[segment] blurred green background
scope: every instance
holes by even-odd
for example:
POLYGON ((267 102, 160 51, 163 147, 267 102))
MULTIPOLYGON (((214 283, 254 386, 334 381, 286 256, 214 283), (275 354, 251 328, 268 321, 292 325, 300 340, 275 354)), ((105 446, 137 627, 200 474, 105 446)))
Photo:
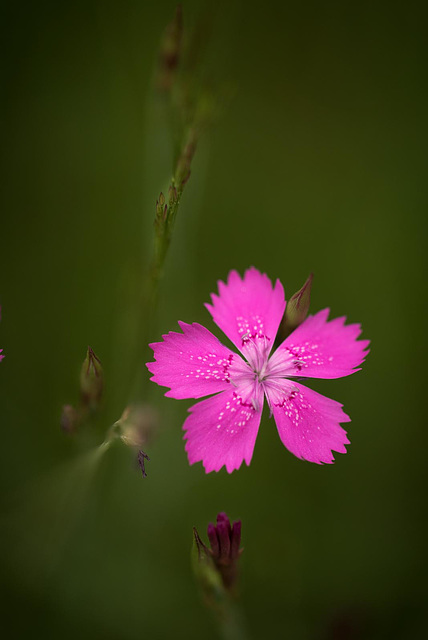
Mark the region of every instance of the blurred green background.
MULTIPOLYGON (((426 268, 426 149, 425 2, 279 3, 217 3, 207 57, 208 76, 229 96, 216 123, 198 147, 166 266, 154 339, 177 326, 177 320, 201 322, 220 337, 203 304, 229 270, 255 266, 283 282, 288 297, 314 272, 312 311, 326 307, 361 324, 373 347, 362 372, 350 378, 315 383, 310 386, 342 402, 351 416, 349 453, 324 468, 297 460, 280 444, 274 423, 265 412, 251 465, 233 473, 205 474, 201 465, 188 466, 180 430, 191 402, 165 399, 161 388, 146 383, 141 393, 161 411, 159 432, 149 448, 148 479, 143 481, 131 451, 117 442, 96 464, 84 449, 89 444, 66 436, 58 428, 62 404, 76 401, 80 366, 89 343, 102 360, 106 377, 106 428, 120 416, 127 399, 122 387, 129 354, 123 345, 129 322, 126 300, 150 247, 155 199, 171 178, 169 129, 153 95, 153 73, 161 34, 174 13, 175 2, 67 2, 13 3, 3 10, 2 101, 3 112, 0 301, 2 308, 0 343, 6 356, 0 367, 2 513, 1 517, 2 623, 8 637, 73 638, 217 638, 214 622, 201 603, 189 566, 193 524, 204 537, 207 524, 221 510, 243 521, 242 599, 253 637, 280 637, 297 639, 420 638, 428 626, 423 606, 426 569, 426 414, 424 396, 426 298, 423 294, 426 268)), ((186 28, 210 12, 203 2, 183 2, 186 28)))

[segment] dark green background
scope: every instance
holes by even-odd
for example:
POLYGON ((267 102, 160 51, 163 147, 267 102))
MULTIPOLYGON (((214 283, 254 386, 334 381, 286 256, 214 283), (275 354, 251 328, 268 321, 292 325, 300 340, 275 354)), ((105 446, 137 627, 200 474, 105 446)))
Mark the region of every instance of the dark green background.
MULTIPOLYGON (((427 93, 424 64, 426 24, 421 2, 274 3, 218 4, 206 65, 228 98, 214 127, 199 146, 180 212, 163 282, 155 340, 181 320, 201 322, 220 336, 203 305, 230 269, 254 265, 283 282, 288 297, 302 285, 310 270, 315 273, 311 310, 325 308, 361 323, 373 349, 361 373, 342 380, 315 383, 311 386, 340 401, 351 416, 349 453, 324 468, 297 460, 280 444, 273 420, 264 414, 252 464, 234 473, 205 474, 201 465, 188 466, 180 430, 191 402, 165 399, 160 388, 146 384, 143 394, 161 410, 161 427, 149 450, 148 479, 143 481, 130 451, 117 443, 93 469, 77 444, 59 431, 61 405, 76 400, 78 371, 88 342, 100 357, 105 368, 108 426, 119 417, 126 399, 120 391, 128 353, 122 344, 129 320, 124 302, 129 284, 137 279, 142 247, 148 251, 155 199, 170 179, 171 157, 167 127, 152 95, 152 78, 160 36, 174 12, 174 2, 13 3, 3 12, 2 99, 4 114, 0 259, 1 345, 7 358, 0 365, 2 516, 3 625, 9 638, 216 638, 215 624, 201 604, 190 569, 191 529, 196 524, 201 534, 220 509, 243 521, 242 599, 254 637, 302 639, 421 638, 424 627, 426 472, 425 329, 427 93)), ((194 23, 205 4, 184 1, 185 23, 194 23)))

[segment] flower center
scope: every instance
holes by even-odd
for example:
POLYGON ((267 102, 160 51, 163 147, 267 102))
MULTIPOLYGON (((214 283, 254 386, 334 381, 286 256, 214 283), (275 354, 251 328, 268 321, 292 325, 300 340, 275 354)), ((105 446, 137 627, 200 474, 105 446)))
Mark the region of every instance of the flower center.
POLYGON ((258 382, 262 383, 264 381, 268 378, 269 372, 268 361, 267 361, 262 364, 262 366, 260 370, 255 370, 254 368, 254 372, 256 375, 258 382))
POLYGON ((243 351, 249 367, 253 375, 253 379, 259 383, 263 383, 268 377, 270 373, 269 361, 270 345, 269 341, 264 337, 248 339, 245 345, 245 349, 243 351))

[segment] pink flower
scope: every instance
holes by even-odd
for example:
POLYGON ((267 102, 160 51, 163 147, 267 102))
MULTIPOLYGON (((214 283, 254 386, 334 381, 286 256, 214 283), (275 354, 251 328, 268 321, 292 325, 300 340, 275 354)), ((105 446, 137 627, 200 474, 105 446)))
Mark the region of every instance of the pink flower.
POLYGON ((171 389, 164 395, 179 399, 215 395, 192 406, 183 427, 189 463, 202 462, 206 472, 219 471, 224 465, 229 473, 241 466, 243 459, 248 466, 251 461, 262 413, 264 397, 275 420, 280 438, 287 449, 299 458, 320 464, 334 462, 332 451, 346 453, 345 445, 350 443, 340 423, 351 421, 340 404, 298 383, 295 378, 339 378, 354 373, 366 357, 369 340, 356 341, 362 330, 358 324, 345 325, 343 317, 328 321, 329 310, 325 309, 308 318, 285 339, 271 356, 271 351, 286 305, 282 283, 278 279, 274 287, 268 277, 252 267, 246 271, 243 280, 235 270, 230 272, 227 283, 218 282, 219 295, 212 294, 212 304, 206 305, 214 321, 241 352, 242 357, 223 345, 212 333, 198 323, 189 324, 178 322, 183 333, 171 332, 163 336, 163 342, 151 344, 156 361, 147 364, 153 381, 171 389))

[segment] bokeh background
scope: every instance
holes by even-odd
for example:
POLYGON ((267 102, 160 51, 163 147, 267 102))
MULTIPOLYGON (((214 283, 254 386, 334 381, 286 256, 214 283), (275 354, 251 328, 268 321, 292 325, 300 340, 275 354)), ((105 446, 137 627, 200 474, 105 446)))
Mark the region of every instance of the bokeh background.
POLYGON ((351 416, 349 453, 324 468, 295 459, 280 443, 273 420, 265 412, 251 465, 233 473, 205 474, 201 465, 188 466, 180 430, 191 402, 170 400, 146 378, 140 394, 160 411, 160 426, 149 448, 148 478, 143 481, 131 450, 118 442, 96 461, 91 447, 102 440, 101 432, 119 417, 127 400, 123 384, 130 346, 126 346, 129 294, 150 248, 155 199, 171 178, 171 151, 168 126, 153 94, 153 74, 161 34, 174 13, 174 2, 14 2, 3 10, 2 101, 3 112, 0 301, 2 308, 0 343, 6 356, 0 367, 2 513, 1 517, 2 623, 8 637, 136 639, 143 638, 217 638, 215 623, 200 601, 189 564, 193 524, 202 534, 220 509, 243 521, 242 601, 253 637, 284 637, 296 639, 420 638, 427 626, 423 593, 426 585, 426 487, 425 332, 427 305, 423 289, 426 267, 426 79, 424 71, 426 27, 423 2, 219 3, 212 12, 205 3, 183 2, 186 28, 196 24, 200 15, 213 16, 206 65, 209 80, 225 97, 220 116, 198 147, 167 262, 153 341, 181 321, 199 321, 220 336, 202 305, 229 270, 255 266, 283 282, 288 297, 314 272, 312 311, 326 307, 363 325, 364 337, 372 339, 372 351, 362 371, 348 379, 313 383, 312 387, 340 401, 351 416), (106 378, 106 423, 88 438, 67 438, 58 428, 62 405, 77 399, 78 373, 88 343, 102 360, 106 378))

